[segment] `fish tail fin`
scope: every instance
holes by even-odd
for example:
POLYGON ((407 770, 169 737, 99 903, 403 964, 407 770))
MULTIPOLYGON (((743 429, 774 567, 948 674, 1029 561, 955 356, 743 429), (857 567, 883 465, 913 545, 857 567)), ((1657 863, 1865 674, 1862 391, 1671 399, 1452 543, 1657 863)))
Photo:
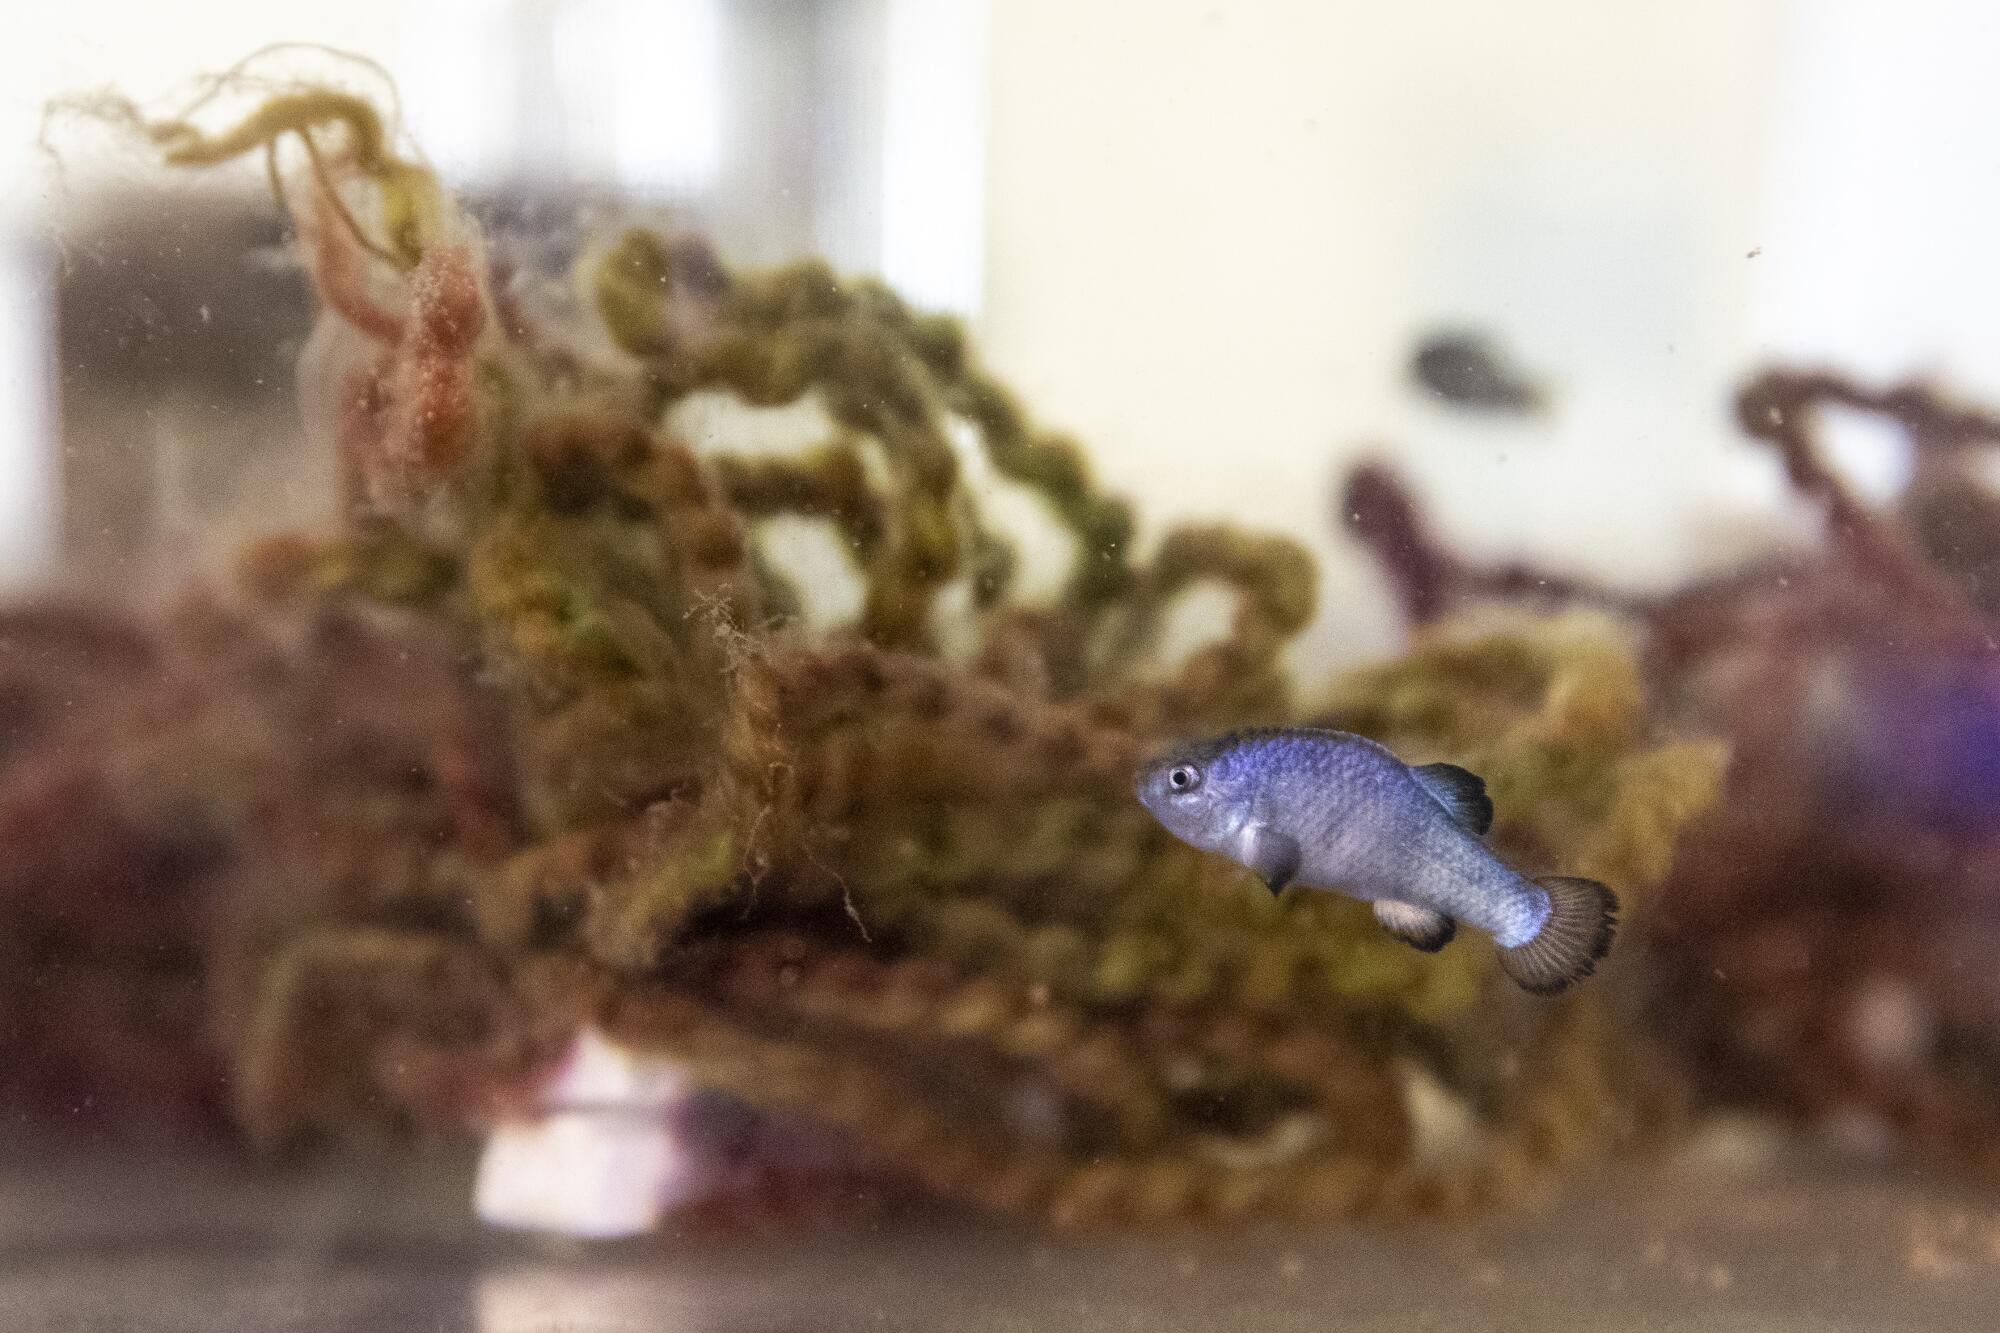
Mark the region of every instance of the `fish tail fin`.
POLYGON ((1592 973, 1611 946, 1615 930, 1618 901, 1609 888, 1594 880, 1569 877, 1549 877, 1535 881, 1550 897, 1551 911, 1536 936, 1520 945, 1500 950, 1500 963, 1507 975, 1523 988, 1537 994, 1555 994, 1592 973))

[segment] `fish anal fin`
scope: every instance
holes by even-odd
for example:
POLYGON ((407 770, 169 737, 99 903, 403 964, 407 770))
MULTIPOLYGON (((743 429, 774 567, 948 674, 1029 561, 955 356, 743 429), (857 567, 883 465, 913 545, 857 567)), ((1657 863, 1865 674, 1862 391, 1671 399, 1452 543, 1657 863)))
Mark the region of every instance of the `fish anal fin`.
POLYGON ((1402 941, 1423 952, 1438 952, 1455 936, 1456 924, 1450 917, 1429 908, 1394 900, 1382 899, 1373 904, 1375 916, 1384 929, 1402 941))
POLYGON ((1483 778, 1461 767, 1445 762, 1414 767, 1411 771, 1417 780, 1457 823, 1476 834, 1483 835, 1491 828, 1494 809, 1483 778))
POLYGON ((1616 926, 1617 898, 1607 886, 1587 878, 1553 877, 1534 881, 1550 895, 1550 914, 1534 938, 1514 948, 1500 949, 1501 968, 1521 987, 1536 994, 1553 994, 1592 974, 1611 946, 1616 926))
POLYGON ((1250 822, 1237 835, 1236 860, 1259 874, 1274 896, 1287 886, 1299 871, 1302 851, 1297 840, 1263 823, 1250 822))

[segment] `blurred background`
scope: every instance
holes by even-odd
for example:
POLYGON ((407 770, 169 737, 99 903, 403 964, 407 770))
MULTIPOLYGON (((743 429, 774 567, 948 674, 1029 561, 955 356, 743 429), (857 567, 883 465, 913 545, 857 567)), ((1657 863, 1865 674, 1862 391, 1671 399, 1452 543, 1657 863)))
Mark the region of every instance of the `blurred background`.
MULTIPOLYGON (((625 216, 700 228, 734 266, 818 255, 967 322, 980 356, 1041 422, 1074 433, 1108 489, 1133 497, 1143 543, 1188 518, 1289 532, 1320 557, 1320 621, 1291 646, 1303 681, 1395 648, 1406 628, 1519 572, 1512 594, 1617 603, 1571 575, 1662 598, 1627 609, 1653 636, 1645 680, 1684 726, 1751 755, 1661 896, 1646 1030, 1692 1047, 1690 1064, 1872 1149, 1901 1132, 1947 1165, 1883 1191, 1843 1175, 1711 1188, 1683 1164, 1754 1167, 1772 1147, 1731 1121, 1668 1169, 1680 1190, 1619 1187, 1614 1209, 1576 1210, 1450 1278, 1402 1236, 1329 1237, 1315 1251, 1236 1249, 1214 1270, 1163 1252, 900 1238, 891 1261, 810 1248, 777 1299, 761 1257, 700 1262, 620 1288, 572 1254, 478 1279, 478 1328, 538 1328, 596 1298, 641 1321, 683 1308, 724 1327, 757 1301, 816 1310, 826 1290, 882 1327, 865 1274, 922 1311, 946 1279, 1006 1307, 1026 1285, 1057 1327, 1087 1307, 1125 1328, 1148 1300, 1212 1328, 1211 1310, 1263 1310, 1280 1327, 1337 1298, 1395 1328, 1448 1305, 1633 1284, 1634 1328, 1718 1328, 1703 1300, 1765 1311, 1850 1307, 1859 1327, 1986 1327, 2000 1264, 2000 1212, 1952 1191, 2000 1176, 2000 990, 1989 981, 2000 932, 1999 510, 1987 485, 2000 425, 1846 390, 1818 405, 1824 454, 1891 540, 1837 513, 1825 535, 1772 445, 1746 441, 1735 393, 1762 366, 1835 367, 1869 390, 1927 378, 1972 401, 2000 401, 2000 152, 2000 11, 1955 0, 1453 0, 356 0, 313 6, 243 0, 70 0, 11 13, 0 46, 0 588, 175 589, 204 556, 331 509, 333 457, 304 438, 295 368, 314 320, 311 293, 259 164, 168 174, 108 111, 114 96, 171 117, 250 52, 286 43, 243 78, 321 77, 395 109, 403 145, 431 161, 505 254, 562 274, 582 238, 625 216), (1421 615, 1347 533, 1341 485, 1368 458, 1389 458, 1458 567, 1421 615), (1897 1323, 1909 1283, 1974 1272, 1989 1302, 1958 1323, 1897 1323), (1944 614, 1889 577, 1907 536, 1951 592, 1944 614), (1712 603, 1695 576, 1735 570, 1712 603)), ((12 759, 53 801, 0 803, 8 867, 56 925, 15 953, 67 961, 94 1003, 98 938, 143 937, 102 969, 137 997, 99 1026, 199 1030, 203 951, 167 966, 147 912, 184 902, 202 949, 220 844, 178 860, 128 852, 91 796, 93 688, 100 742, 142 741, 183 699, 119 714, 154 640, 49 600, 14 632, 62 650, 14 662, 50 729, 12 759), (154 973, 190 987, 170 1012, 154 973)), ((178 1187, 132 1187, 111 1152, 78 1166, 21 1153, 0 1206, 0 1288, 103 1218, 184 1223, 178 1187)), ((265 1306, 211 1320, 207 1268, 229 1246, 198 1235, 182 1271, 190 1329, 313 1309, 338 1226, 243 1187, 280 1263, 265 1306)), ((324 677, 284 673, 325 737, 270 704, 274 749, 333 739, 376 706, 390 740, 424 741, 435 700, 386 692, 329 637, 324 677)), ((324 1211, 394 1226, 354 1267, 392 1267, 439 1235, 475 1256, 462 1176, 410 1172, 393 1207, 359 1174, 324 1211)), ((339 840, 308 819, 240 840, 274 856, 270 885, 345 892, 339 840)), ((312 783, 376 762, 360 747, 280 769, 366 851, 377 829, 312 783)), ((1652 785, 1630 800, 1590 797, 1664 843, 1703 797, 1654 801, 1652 785)), ((441 1307, 468 1302, 445 1262, 414 1257, 395 1273, 441 1307)), ((141 831, 174 850, 200 822, 164 801, 141 831)), ((184 784, 257 789, 256 770, 230 756, 184 784)), ((170 748, 100 784, 180 777, 170 748)), ((1578 675, 1549 677, 1550 714, 1566 722, 1578 675)), ((357 1287, 384 1327, 407 1327, 400 1302, 357 1287)), ((1664 709, 1616 740, 1650 745, 1664 709)), ((1133 814, 1120 768, 1109 819, 1133 814)), ((22 968, 14 996, 51 994, 22 968)), ((1105 1026, 1145 1016, 1119 999, 1105 1026)), ((0 993, 0 1021, 32 1010, 0 993)))
MULTIPOLYGON (((0 67, 0 571, 11 582, 130 563, 256 479, 287 433, 289 359, 308 324, 302 283, 279 263, 245 271, 245 242, 277 247, 275 215, 253 174, 235 195, 177 193, 171 209, 101 206, 164 186, 135 156, 42 121, 49 99, 111 88, 158 109, 265 42, 313 42, 371 55, 394 77, 409 137, 492 216, 523 219, 595 205, 669 207, 706 225, 730 259, 755 264, 813 251, 971 321, 988 360, 1046 420, 1079 433, 1110 480, 1155 520, 1216 513, 1293 531, 1330 557, 1328 602, 1376 605, 1372 578, 1330 530, 1330 479, 1358 452, 1393 447, 1453 536, 1651 585, 1737 559, 1793 530, 1775 460, 1742 444, 1725 411, 1730 390, 1760 358, 1837 362, 1867 379, 1937 371, 1970 391, 2000 389, 2000 328, 1990 315, 2000 181, 1983 150, 2000 98, 1985 70, 1997 17, 1975 3, 1770 0, 1362 4, 1125 0, 355 0, 336 6, 76 0, 15 15, 0 67), (1503 359, 1532 403, 1468 411, 1412 376, 1427 339, 1447 370, 1470 336, 1503 359)), ((1305 648, 1345 659, 1386 647, 1392 619, 1351 612, 1305 648)), ((1900 461, 1886 441, 1856 426, 1837 443, 1864 486, 1893 487, 1900 461)))

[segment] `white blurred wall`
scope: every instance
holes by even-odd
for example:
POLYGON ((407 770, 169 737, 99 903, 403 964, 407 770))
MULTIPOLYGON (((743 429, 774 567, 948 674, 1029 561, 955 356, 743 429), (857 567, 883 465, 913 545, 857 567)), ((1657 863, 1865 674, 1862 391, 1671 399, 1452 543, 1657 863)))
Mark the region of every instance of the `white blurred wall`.
MULTIPOLYGON (((1003 0, 994 6, 988 300, 979 320, 990 356, 1042 413, 1089 438, 1110 478, 1174 510, 1284 525, 1334 554, 1330 502, 1334 475, 1358 450, 1392 444, 1453 527, 1489 545, 1522 543, 1556 560, 1596 560, 1629 577, 1664 578, 1712 540, 1715 509, 1760 504, 1776 483, 1736 477, 1722 396, 1747 363, 1748 311, 1759 264, 1768 264, 1766 179, 1783 6, 1778 0, 1438 3, 1003 0), (1554 381, 1559 408, 1546 424, 1472 427, 1417 400, 1403 378, 1414 335, 1441 321, 1488 326, 1554 381)), ((1370 577, 1352 559, 1332 565, 1330 594, 1352 594, 1370 577)), ((1380 647, 1366 631, 1322 648, 1337 654, 1380 647)))
MULTIPOLYGON (((1776 470, 1740 443, 1725 414, 1729 387, 1764 354, 1826 356, 1879 375, 1931 368, 2000 394, 1999 249, 2000 125, 2000 21, 1981 0, 1540 0, 1366 3, 1361 0, 660 0, 350 0, 338 6, 223 0, 74 0, 22 10, 0 55, 0 222, 30 225, 56 188, 34 143, 42 104, 57 93, 108 86, 148 98, 277 39, 322 42, 379 55, 398 77, 416 130, 448 170, 467 178, 554 161, 582 170, 630 171, 642 190, 718 173, 747 193, 719 217, 760 257, 783 237, 748 235, 760 213, 799 207, 784 153, 832 154, 839 163, 803 237, 848 264, 883 267, 922 300, 973 312, 989 356, 1043 418, 1085 438, 1108 478, 1155 514, 1221 516, 1291 529, 1328 553, 1333 599, 1372 596, 1372 576, 1331 534, 1332 480, 1361 449, 1392 448, 1454 533, 1484 550, 1517 549, 1650 582, 1732 557, 1783 528, 1776 470), (1443 324, 1486 326, 1552 384, 1558 405, 1547 421, 1472 422, 1419 400, 1404 379, 1413 338, 1443 324), (646 48, 699 30, 719 5, 735 16, 734 39, 813 19, 812 83, 726 55, 721 89, 681 52, 650 59, 646 48), (793 138, 746 176, 740 163, 769 126, 793 138), (844 50, 836 4, 880 49, 844 50), (619 57, 598 67, 583 49, 607 32, 619 57), (851 105, 829 106, 829 87, 859 87, 851 105)), ((27 328, 36 282, 1 281, 0 462, 0 577, 41 539, 6 516, 47 512, 45 460, 31 458, 48 368, 27 328)), ((1384 610, 1310 649, 1344 656, 1383 647, 1391 630, 1384 610)))
POLYGON ((1781 101, 1770 133, 1777 146, 1766 181, 1771 263, 1758 269, 1751 332, 1761 344, 1846 365, 1866 376, 1893 377, 1939 370, 1985 397, 2000 397, 2000 6, 1968 0, 1799 0, 1784 29, 1781 101))

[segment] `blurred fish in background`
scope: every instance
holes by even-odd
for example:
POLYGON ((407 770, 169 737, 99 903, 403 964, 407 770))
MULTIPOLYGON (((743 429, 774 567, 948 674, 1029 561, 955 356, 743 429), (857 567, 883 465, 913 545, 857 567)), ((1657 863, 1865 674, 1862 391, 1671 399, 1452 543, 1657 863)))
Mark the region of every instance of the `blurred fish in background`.
POLYGON ((1445 330, 1423 338, 1410 356, 1410 376, 1417 386, 1445 404, 1469 411, 1534 415, 1547 406, 1547 392, 1525 372, 1516 366, 1498 342, 1487 335, 1465 330, 1445 330))

